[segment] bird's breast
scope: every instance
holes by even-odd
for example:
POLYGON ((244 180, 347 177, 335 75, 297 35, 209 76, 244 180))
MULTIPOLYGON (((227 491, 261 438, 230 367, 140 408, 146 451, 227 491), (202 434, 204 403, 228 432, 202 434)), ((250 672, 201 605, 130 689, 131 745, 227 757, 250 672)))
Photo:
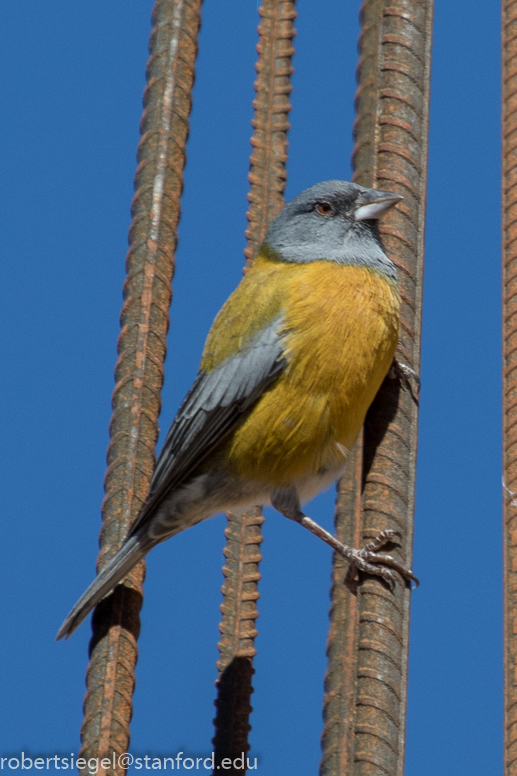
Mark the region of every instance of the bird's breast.
POLYGON ((274 485, 316 474, 320 471, 338 468, 355 442, 368 409, 392 362, 399 335, 399 295, 394 283, 370 269, 321 261, 303 265, 285 265, 285 277, 282 281, 282 309, 285 316, 281 334, 288 366, 273 386, 267 390, 232 437, 228 449, 228 463, 241 476, 256 478, 274 485))

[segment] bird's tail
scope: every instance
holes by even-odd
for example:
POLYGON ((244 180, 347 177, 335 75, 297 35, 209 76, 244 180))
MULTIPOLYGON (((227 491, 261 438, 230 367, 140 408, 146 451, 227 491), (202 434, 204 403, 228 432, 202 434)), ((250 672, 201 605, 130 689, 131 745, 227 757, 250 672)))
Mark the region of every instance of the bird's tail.
POLYGON ((141 539, 137 535, 129 538, 120 550, 95 579, 75 605, 61 626, 55 640, 60 640, 63 636, 67 638, 71 635, 100 600, 112 590, 115 586, 133 567, 136 563, 144 557, 151 548, 152 544, 147 543, 141 539))

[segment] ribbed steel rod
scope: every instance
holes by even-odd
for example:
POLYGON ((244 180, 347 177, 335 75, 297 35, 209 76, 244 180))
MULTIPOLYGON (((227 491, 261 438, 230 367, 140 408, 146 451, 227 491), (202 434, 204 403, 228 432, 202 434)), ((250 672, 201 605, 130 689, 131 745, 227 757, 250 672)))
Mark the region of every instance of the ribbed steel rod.
MULTIPOLYGON (((355 126, 354 179, 362 185, 399 192, 405 198, 380 224, 387 252, 397 264, 402 301, 402 326, 397 358, 419 372, 427 161, 430 65, 433 0, 365 0, 361 12, 362 25, 355 126)), ((351 599, 353 594, 334 585, 333 616, 329 638, 329 663, 326 686, 334 690, 325 697, 322 772, 324 776, 380 774, 403 776, 404 756, 410 591, 400 583, 392 594, 379 579, 366 577, 358 588, 356 604, 351 599), (343 627, 352 628, 333 619, 345 608, 341 600, 345 597, 350 617, 355 617, 354 636, 342 637, 343 627), (355 667, 353 682, 343 670, 343 663, 355 667)), ((391 528, 401 532, 400 557, 411 567, 417 435, 418 407, 413 393, 403 388, 397 380, 387 378, 368 414, 364 428, 361 483, 354 486, 361 489, 361 541, 366 541, 382 529, 391 528)), ((336 514, 337 530, 347 530, 341 522, 357 522, 356 513, 346 515, 339 500, 336 514)))
MULTIPOLYGON (((328 667, 325 679, 325 690, 323 714, 325 723, 322 738, 323 757, 321 767, 322 774, 335 776, 353 773, 356 704, 355 700, 358 651, 358 601, 355 587, 352 593, 344 584, 347 572, 347 564, 341 556, 334 554, 332 567, 330 625, 327 643, 328 667)), ((338 484, 334 523, 336 537, 348 546, 359 547, 361 540, 361 494, 363 455, 363 437, 362 433, 347 463, 346 471, 338 484)))
MULTIPOLYGON (((154 465, 169 309, 185 159, 185 146, 188 135, 201 0, 158 0, 153 9, 149 59, 132 212, 120 333, 109 447, 98 566, 100 571, 116 553, 147 492, 154 465)), ((98 771, 102 774, 122 774, 124 770, 115 757, 128 750, 139 622, 145 566, 142 561, 113 595, 101 602, 94 614, 83 722, 81 757, 108 758, 116 764, 98 771)))
MULTIPOLYGON (((221 760, 228 758, 233 762, 249 751, 248 736, 250 729, 249 718, 251 711, 252 676, 254 672, 252 660, 256 653, 254 642, 257 632, 256 628, 259 572, 259 564, 262 559, 260 545, 262 541, 261 526, 264 521, 260 508, 256 509, 240 517, 228 513, 225 534, 227 540, 224 552, 226 561, 222 571, 225 579, 222 589, 223 599, 221 606, 222 619, 219 627, 221 638, 218 645, 220 656, 217 665, 219 676, 217 682, 218 696, 215 702, 217 713, 215 723, 214 750, 215 770, 221 767, 221 760)), ((229 769, 230 773, 244 773, 246 768, 229 769)))
POLYGON ((502 180, 503 252, 502 272, 503 280, 503 470, 505 488, 504 495, 504 606, 505 620, 504 633, 505 679, 504 754, 506 776, 515 776, 517 772, 517 421, 517 3, 503 0, 502 7, 502 56, 503 73, 502 114, 503 176, 502 180))
MULTIPOLYGON (((221 630, 219 652, 215 728, 215 774, 223 758, 229 758, 233 763, 249 750, 248 738, 253 669, 252 660, 256 652, 255 647, 258 589, 262 515, 258 509, 238 519, 232 514, 227 515, 224 576, 221 630)), ((288 116, 291 107, 289 101, 292 66, 295 8, 295 0, 264 0, 259 10, 260 15, 257 72, 255 90, 252 144, 249 178, 250 183, 248 221, 245 271, 255 257, 269 225, 283 205, 286 179, 288 116)), ((233 767, 225 772, 233 775, 246 773, 246 760, 244 756, 244 767, 233 767)))
POLYGON ((246 215, 249 223, 246 232, 247 246, 244 252, 248 265, 256 255, 269 225, 283 206, 287 175, 286 168, 288 144, 287 133, 290 127, 288 116, 291 109, 289 98, 292 89, 290 81, 293 70, 291 60, 295 52, 292 43, 295 34, 294 21, 296 17, 295 0, 264 0, 258 12, 262 18, 258 28, 259 37, 257 69, 257 78, 254 84, 256 95, 253 102, 254 116, 252 120, 253 132, 251 143, 253 150, 250 160, 250 171, 248 177, 250 188, 248 198, 250 205, 246 215))

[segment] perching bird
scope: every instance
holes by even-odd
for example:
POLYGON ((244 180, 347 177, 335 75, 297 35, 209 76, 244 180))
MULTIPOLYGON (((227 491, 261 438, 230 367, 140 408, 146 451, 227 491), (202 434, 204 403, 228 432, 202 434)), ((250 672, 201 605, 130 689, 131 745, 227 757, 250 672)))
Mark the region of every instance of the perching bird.
POLYGON ((417 578, 390 556, 377 552, 395 536, 387 530, 362 550, 347 547, 303 514, 300 506, 338 478, 362 426, 367 411, 393 361, 399 334, 399 297, 395 267, 384 251, 376 220, 401 199, 400 195, 341 181, 327 181, 311 187, 288 203, 270 226, 255 262, 218 314, 208 336, 197 377, 179 409, 166 438, 151 481, 149 493, 119 552, 88 588, 61 626, 57 638, 71 635, 90 611, 156 544, 214 514, 229 510, 237 514, 257 505, 272 505, 282 514, 309 529, 343 555, 356 568, 382 577, 392 586, 396 578, 389 567, 396 569, 406 580, 417 578))

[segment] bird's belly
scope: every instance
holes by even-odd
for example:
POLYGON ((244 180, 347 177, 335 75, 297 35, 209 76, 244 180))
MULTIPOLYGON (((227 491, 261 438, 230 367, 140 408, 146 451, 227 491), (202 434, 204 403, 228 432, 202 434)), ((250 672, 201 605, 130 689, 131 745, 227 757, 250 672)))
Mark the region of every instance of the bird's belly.
POLYGON ((345 466, 345 460, 338 465, 334 465, 327 469, 323 469, 317 474, 310 474, 303 476, 298 480, 293 483, 296 488, 300 502, 302 505, 310 501, 321 492, 329 489, 334 482, 342 476, 345 466))
MULTIPOLYGON (((332 412, 329 394, 306 394, 284 384, 262 398, 250 417, 236 433, 232 439, 228 461, 231 470, 245 479, 250 478, 274 487, 290 482, 294 484, 308 476, 326 476, 328 471, 340 470, 360 430, 364 413, 350 412, 346 413, 332 412)), ((312 495, 326 486, 324 482, 312 495)), ((333 476, 327 486, 334 480, 333 476)))

